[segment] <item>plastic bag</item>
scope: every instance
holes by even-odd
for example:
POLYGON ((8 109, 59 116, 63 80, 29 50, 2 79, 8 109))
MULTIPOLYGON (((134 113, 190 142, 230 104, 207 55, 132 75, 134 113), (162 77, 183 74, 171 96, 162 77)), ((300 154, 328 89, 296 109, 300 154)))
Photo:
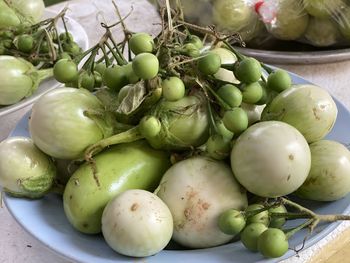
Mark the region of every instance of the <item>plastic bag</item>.
POLYGON ((264 1, 258 1, 255 5, 257 12, 264 23, 269 33, 275 38, 283 40, 294 40, 320 47, 339 45, 350 45, 350 39, 346 38, 347 31, 350 31, 350 6, 343 0, 284 0, 272 1, 266 0, 264 1), (343 27, 344 35, 341 33, 343 27))
MULTIPOLYGON (((181 0, 186 20, 204 26, 215 25, 218 30, 225 33, 240 33, 241 37, 249 45, 251 43, 256 46, 261 45, 266 46, 269 42, 274 43, 279 40, 288 41, 296 41, 318 47, 341 46, 350 46, 350 0, 181 0)), ((170 0, 173 4, 177 0, 170 0)))

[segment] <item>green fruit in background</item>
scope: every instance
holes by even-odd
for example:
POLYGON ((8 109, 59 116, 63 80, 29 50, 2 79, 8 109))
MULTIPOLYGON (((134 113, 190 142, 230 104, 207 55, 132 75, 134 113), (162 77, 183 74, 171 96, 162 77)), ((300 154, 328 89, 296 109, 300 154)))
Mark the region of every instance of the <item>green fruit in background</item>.
POLYGON ((329 46, 337 43, 337 42, 340 37, 340 32, 335 22, 327 18, 321 18, 311 17, 309 21, 309 24, 306 31, 304 36, 306 40, 312 44, 312 45, 321 47, 324 46, 329 46))
POLYGON ((347 6, 346 5, 343 0, 303 0, 303 3, 306 11, 311 15, 318 18, 328 18, 343 7, 347 6))
POLYGON ((245 26, 249 23, 251 18, 254 14, 254 10, 243 0, 234 0, 236 1, 228 0, 214 0, 213 3, 213 20, 215 24, 219 30, 228 30, 236 32, 241 30, 245 26))
POLYGON ((350 41, 350 7, 346 9, 345 9, 339 14, 339 18, 337 22, 338 26, 339 29, 342 35, 346 40, 350 41))
POLYGON ((278 0, 278 3, 275 3, 276 8, 275 12, 276 12, 275 18, 265 23, 267 30, 275 37, 279 39, 286 40, 295 40, 301 37, 304 33, 308 25, 309 15, 305 11, 303 5, 300 1, 290 0, 278 0))
POLYGON ((239 29, 239 33, 244 41, 249 41, 253 39, 258 36, 266 34, 266 29, 263 22, 259 19, 259 17, 256 12, 252 12, 254 13, 250 16, 249 22, 240 30, 239 29))
POLYGON ((245 1, 241 0, 234 1, 230 0, 214 0, 213 3, 213 21, 220 31, 222 31, 225 33, 236 33, 238 32, 244 41, 248 41, 254 38, 259 35, 265 31, 264 25, 255 11, 254 8, 245 1))

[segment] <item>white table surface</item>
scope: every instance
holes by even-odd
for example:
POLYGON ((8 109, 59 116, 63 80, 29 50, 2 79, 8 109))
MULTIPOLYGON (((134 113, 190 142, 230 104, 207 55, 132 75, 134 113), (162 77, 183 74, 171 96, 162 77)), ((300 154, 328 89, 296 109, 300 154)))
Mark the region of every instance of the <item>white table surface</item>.
MULTIPOLYGON (((4 205, 0 209, 0 263, 20 263, 24 262, 33 263, 66 263, 70 262, 51 251, 23 230, 11 216, 4 205)), ((350 61, 318 65, 275 65, 295 73, 316 84, 326 89, 339 100, 348 108, 350 108, 350 61)), ((70 2, 70 9, 69 16, 80 22, 87 32, 91 45, 97 41, 104 31, 98 25, 97 21, 113 21, 114 15, 110 0, 74 0, 70 2), (100 10, 100 15, 96 15, 100 10)), ((151 29, 149 27, 150 23, 157 23, 154 13, 150 12, 148 3, 144 0, 120 0, 116 2, 121 6, 122 13, 126 14, 130 9, 130 5, 134 4, 134 10, 133 15, 129 18, 127 23, 131 30, 136 31, 145 31, 151 33, 157 32, 156 26, 151 29), (146 16, 139 14, 149 14, 146 16)), ((309 259, 328 242, 333 239, 346 228, 350 226, 350 223, 342 223, 334 232, 310 248, 301 252, 298 257, 294 257, 284 261, 285 263, 308 262, 309 259)), ((20 119, 31 107, 27 107, 1 118, 0 119, 0 141, 7 137, 9 133, 20 119)), ((56 11, 60 10, 66 4, 59 4, 48 8, 56 11)))

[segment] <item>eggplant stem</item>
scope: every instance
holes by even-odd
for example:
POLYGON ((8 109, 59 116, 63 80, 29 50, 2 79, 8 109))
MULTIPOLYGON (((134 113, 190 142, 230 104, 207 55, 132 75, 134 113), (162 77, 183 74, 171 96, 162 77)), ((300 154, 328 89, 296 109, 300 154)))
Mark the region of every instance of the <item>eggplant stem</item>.
POLYGON ((138 127, 137 126, 135 127, 130 129, 126 131, 109 137, 101 140, 98 142, 88 147, 85 152, 85 160, 90 162, 93 156, 100 152, 104 149, 109 146, 123 143, 127 143, 136 141, 144 138, 139 131, 138 127))
POLYGON ((208 85, 204 86, 209 90, 212 95, 213 95, 220 105, 222 107, 226 110, 230 110, 232 108, 222 99, 221 98, 218 94, 217 96, 217 93, 208 85))
POLYGON ((109 57, 110 51, 106 51, 105 45, 103 44, 101 44, 100 47, 101 51, 102 49, 103 55, 97 62, 98 63, 102 62, 104 59, 106 66, 107 67, 108 67, 113 64, 112 63, 111 59, 109 57))
POLYGON ((104 139, 92 145, 86 149, 85 154, 85 159, 91 166, 92 171, 94 179, 99 188, 100 184, 97 174, 97 169, 96 164, 93 158, 93 156, 100 152, 104 149, 109 146, 118 144, 122 143, 126 143, 136 141, 144 138, 140 133, 137 126, 126 131, 112 136, 104 139))
POLYGON ((226 46, 227 46, 229 50, 235 54, 240 61, 244 59, 245 58, 247 57, 245 56, 232 47, 230 43, 226 40, 225 40, 223 41, 226 46))
POLYGON ((318 218, 314 218, 311 220, 313 220, 311 224, 310 225, 310 233, 314 232, 313 231, 316 227, 320 221, 318 218))
POLYGON ((294 235, 296 233, 302 229, 306 227, 308 227, 308 226, 313 224, 315 220, 314 219, 310 219, 306 221, 300 225, 292 229, 288 230, 285 232, 287 239, 288 239, 294 235))
POLYGON ((119 65, 124 65, 128 64, 127 60, 124 57, 122 53, 119 49, 118 44, 117 44, 111 34, 109 37, 109 38, 114 46, 115 49, 117 53, 120 58, 121 62, 120 62, 121 64, 119 65))
POLYGON ((169 31, 172 32, 173 30, 173 23, 171 13, 171 9, 170 5, 169 0, 166 0, 166 7, 168 22, 169 31))
POLYGON ((317 215, 317 217, 320 221, 325 222, 332 222, 340 220, 346 220, 346 221, 350 220, 350 215, 335 214, 333 215, 317 215))
POLYGON ((116 53, 112 46, 107 42, 105 42, 105 44, 112 54, 113 56, 116 60, 118 65, 125 65, 125 63, 123 59, 117 54, 119 53, 116 53))
POLYGON ((49 69, 43 69, 35 71, 36 76, 39 83, 45 79, 49 78, 49 77, 53 76, 53 69, 51 68, 47 68, 49 69))
POLYGON ((257 209, 250 211, 245 211, 244 214, 246 218, 251 217, 258 214, 271 208, 272 208, 276 207, 280 205, 278 202, 274 202, 274 203, 266 205, 263 206, 265 207, 258 209, 257 209))
POLYGON ((285 204, 295 208, 302 212, 304 212, 310 214, 312 217, 316 217, 318 215, 312 211, 292 201, 286 198, 281 197, 283 198, 281 198, 283 204, 285 204))
POLYGON ((271 214, 270 212, 270 217, 277 218, 285 218, 289 220, 305 218, 312 218, 312 216, 310 214, 306 213, 288 213, 290 212, 284 213, 278 213, 272 212, 271 214))

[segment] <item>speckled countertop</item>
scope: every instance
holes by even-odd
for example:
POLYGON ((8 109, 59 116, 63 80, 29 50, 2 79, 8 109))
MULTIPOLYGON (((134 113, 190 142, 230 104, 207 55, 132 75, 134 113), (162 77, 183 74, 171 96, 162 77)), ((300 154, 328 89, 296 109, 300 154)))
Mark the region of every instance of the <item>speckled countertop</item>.
MULTIPOLYGON (((11 216, 4 205, 0 210, 0 230, 1 234, 0 243, 0 263, 20 263, 24 262, 33 263, 64 263, 71 262, 62 258, 51 251, 23 230, 11 216)), ((275 65, 295 73, 314 83, 323 87, 350 109, 350 61, 316 65, 275 65)), ((321 262, 336 263, 341 261, 346 262, 345 258, 349 258, 350 244, 350 222, 343 223, 328 236, 311 247, 299 253, 299 255, 285 260, 284 263, 293 263, 308 262, 317 263, 321 262), (328 251, 324 254, 320 254, 320 251, 328 251)), ((115 16, 110 0, 74 0, 69 2, 70 11, 69 15, 80 23, 86 31, 91 45, 99 39, 103 32, 99 25, 99 22, 106 21, 112 21, 115 16)), ((149 10, 149 6, 146 0, 131 0, 127 1, 117 1, 120 6, 123 13, 125 14, 129 11, 130 5, 134 5, 134 11, 132 15, 128 20, 128 27, 134 31, 144 31, 152 33, 157 32, 157 24, 151 30, 149 25, 157 23, 156 15, 149 10)), ((31 107, 27 107, 3 117, 0 117, 0 141, 8 136, 9 133, 18 121, 31 107)), ((50 10, 57 11, 67 4, 63 3, 49 7, 50 10)))

